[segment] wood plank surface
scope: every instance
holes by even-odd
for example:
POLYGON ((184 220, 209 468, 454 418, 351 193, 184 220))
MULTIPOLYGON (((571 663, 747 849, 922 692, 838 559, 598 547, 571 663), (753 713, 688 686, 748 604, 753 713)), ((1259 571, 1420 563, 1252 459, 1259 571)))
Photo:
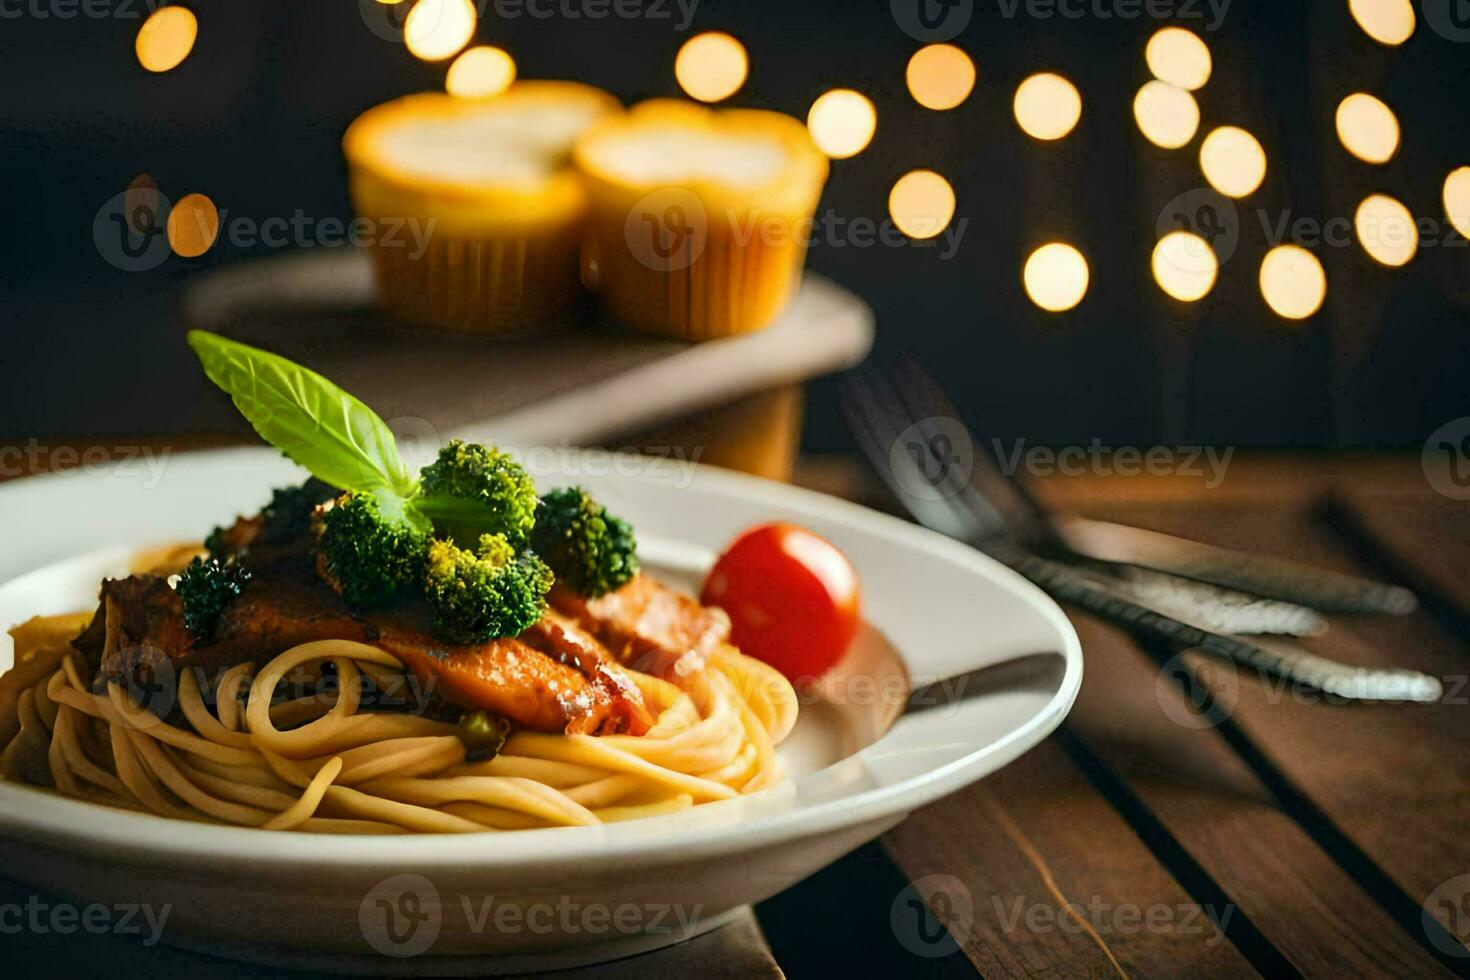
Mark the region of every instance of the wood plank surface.
MULTIPOLYGON (((1083 689, 1066 725, 1126 786, 1192 864, 1227 896, 1231 907, 1295 970, 1306 976, 1438 976, 1451 974, 1414 939, 1295 822, 1194 702, 1190 685, 1197 672, 1210 679, 1222 676, 1216 661, 1190 655, 1176 659, 1167 653, 1147 654, 1120 629, 1082 614, 1074 616, 1087 658, 1083 689)), ((1241 946, 1261 960, 1270 958, 1242 939, 1241 946)))
POLYGON ((1150 852, 1131 827, 1089 783, 1055 741, 1048 741, 1002 771, 917 813, 884 839, 897 864, 916 882, 934 874, 954 877, 972 909, 950 933, 963 937, 963 951, 985 977, 1250 976, 1257 972, 1215 925, 1202 907, 1150 852))
MULTIPOLYGON (((1452 906, 1429 901, 1449 881, 1470 870, 1470 838, 1454 815, 1470 812, 1470 715, 1449 697, 1434 705, 1341 703, 1308 690, 1227 668, 1205 684, 1230 707, 1222 731, 1263 779, 1338 862, 1430 953, 1453 938, 1419 921, 1424 909, 1462 944, 1466 937, 1452 906)), ((1320 517, 1320 509, 1312 506, 1213 504, 1205 500, 1187 508, 1109 508, 1091 514, 1202 540, 1362 573, 1348 546, 1320 517)), ((1301 641, 1308 648, 1352 664, 1408 666, 1443 678, 1449 694, 1460 688, 1469 662, 1462 648, 1422 613, 1400 618, 1378 617, 1336 621, 1326 636, 1301 641)))
POLYGON ((1410 499, 1349 485, 1336 488, 1329 503, 1329 516, 1344 533, 1355 537, 1369 561, 1401 578, 1428 602, 1450 613, 1463 637, 1470 629, 1470 503, 1423 495, 1410 499))

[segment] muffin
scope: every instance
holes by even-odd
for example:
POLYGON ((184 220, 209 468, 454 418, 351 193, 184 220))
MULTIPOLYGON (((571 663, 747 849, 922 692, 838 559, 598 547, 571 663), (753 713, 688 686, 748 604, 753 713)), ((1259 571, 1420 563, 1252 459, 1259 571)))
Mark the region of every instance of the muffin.
POLYGON ((691 340, 702 340, 761 329, 777 316, 797 287, 812 226, 811 220, 827 174, 827 158, 813 145, 803 124, 779 113, 751 110, 714 110, 674 100, 654 100, 596 122, 576 143, 572 160, 584 179, 590 202, 587 276, 615 318, 640 331, 691 340))
POLYGON ((372 223, 370 238, 380 303, 401 320, 436 330, 482 334, 507 332, 551 323, 569 314, 579 294, 579 257, 587 202, 578 176, 567 161, 576 138, 599 118, 620 111, 620 103, 600 90, 570 82, 525 81, 490 99, 470 100, 434 93, 407 96, 370 109, 351 124, 343 139, 353 202, 358 215, 372 223))

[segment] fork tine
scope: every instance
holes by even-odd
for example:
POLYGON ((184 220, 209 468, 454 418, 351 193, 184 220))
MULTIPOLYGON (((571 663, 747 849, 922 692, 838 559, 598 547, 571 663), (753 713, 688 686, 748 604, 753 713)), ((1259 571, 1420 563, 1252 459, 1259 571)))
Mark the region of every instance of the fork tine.
POLYGON ((923 438, 922 449, 931 452, 940 437, 952 444, 951 433, 944 431, 944 422, 948 421, 958 428, 964 446, 959 448, 969 457, 964 467, 946 466, 939 481, 932 484, 939 495, 967 509, 980 526, 979 534, 984 540, 991 541, 1012 536, 1012 528, 1005 515, 971 483, 976 454, 974 437, 958 418, 942 411, 937 413, 932 406, 916 399, 911 386, 906 385, 899 389, 899 397, 906 408, 902 410, 904 419, 920 419, 907 423, 916 428, 923 438))
POLYGON ((885 484, 904 507, 924 525, 961 540, 971 540, 977 536, 978 530, 972 515, 944 499, 934 499, 911 492, 910 486, 926 486, 925 477, 907 452, 893 452, 900 432, 894 429, 894 420, 880 405, 874 378, 855 375, 849 380, 844 393, 844 411, 862 450, 885 484))
POLYGON ((923 399, 928 414, 952 418, 965 434, 974 450, 976 465, 971 483, 979 482, 974 491, 984 499, 988 507, 1000 513, 1013 528, 1022 529, 1023 535, 1044 538, 1048 544, 1055 544, 1058 538, 1052 529, 1049 512, 1030 492, 1022 481, 1007 473, 992 451, 986 449, 964 423, 961 415, 942 388, 912 355, 901 358, 897 371, 904 387, 923 399))

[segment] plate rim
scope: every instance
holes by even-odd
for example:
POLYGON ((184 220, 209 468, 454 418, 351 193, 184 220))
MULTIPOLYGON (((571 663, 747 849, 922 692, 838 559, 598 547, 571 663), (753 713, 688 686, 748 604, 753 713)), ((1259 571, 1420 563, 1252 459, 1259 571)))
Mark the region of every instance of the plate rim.
MULTIPOLYGON (((821 516, 894 545, 936 551, 1009 592, 1015 600, 1025 602, 1053 628, 1064 667, 1055 692, 1038 712, 1002 737, 959 758, 887 785, 714 826, 680 828, 676 844, 655 833, 609 837, 605 826, 534 829, 507 836, 497 833, 382 836, 276 834, 266 849, 256 829, 170 820, 168 834, 157 833, 162 817, 108 808, 0 779, 0 828, 29 842, 75 854, 99 854, 114 861, 129 857, 179 864, 205 859, 210 869, 248 868, 254 871, 318 869, 336 871, 355 869, 380 874, 385 866, 410 864, 424 872, 491 866, 505 870, 567 862, 670 864, 770 846, 903 815, 962 788, 1034 747, 1059 726, 1079 694, 1083 665, 1080 639, 1062 609, 1040 589, 997 561, 959 542, 896 517, 826 494, 704 464, 694 464, 682 488, 742 498, 821 516), (469 843, 513 839, 518 846, 485 852, 469 843), (105 809, 108 820, 83 819, 105 809), (384 840, 393 841, 385 855, 384 840)), ((173 464, 197 468, 231 457, 280 464, 279 454, 267 447, 231 447, 180 452, 173 464)), ((82 470, 71 470, 23 478, 0 485, 0 514, 15 514, 14 502, 58 481, 88 478, 82 470)), ((671 484, 673 476, 645 470, 626 478, 671 484)), ((17 571, 2 584, 80 552, 17 571)), ((564 447, 553 450, 559 458, 578 458, 583 451, 564 447)), ((0 515, 0 527, 15 519, 0 515)))

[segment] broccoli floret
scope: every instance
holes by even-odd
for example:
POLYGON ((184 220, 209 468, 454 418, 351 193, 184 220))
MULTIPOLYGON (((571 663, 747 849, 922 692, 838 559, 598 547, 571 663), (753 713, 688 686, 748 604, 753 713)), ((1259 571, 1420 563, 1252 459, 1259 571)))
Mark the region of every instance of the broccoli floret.
POLYGON ((260 511, 261 527, 255 544, 272 544, 290 541, 310 528, 314 510, 319 506, 339 496, 341 491, 312 476, 300 485, 274 489, 271 501, 260 511))
POLYGON ((473 548, 483 534, 502 535, 514 547, 522 546, 534 523, 538 498, 532 478, 510 455, 495 448, 453 440, 441 449, 436 460, 421 471, 421 492, 412 505, 432 521, 437 531, 451 538, 463 548, 473 548))
POLYGON ((398 498, 387 495, 348 493, 317 509, 312 523, 317 537, 317 566, 319 574, 353 606, 363 609, 378 608, 412 596, 421 582, 429 529, 411 518, 398 498))
POLYGON ((182 601, 185 626, 195 638, 196 645, 207 643, 212 637, 225 606, 239 596, 245 583, 252 577, 249 571, 231 559, 196 557, 181 572, 176 589, 182 601))
POLYGON ((477 643, 521 633, 541 616, 553 577, 552 572, 534 552, 524 549, 518 554, 504 535, 482 535, 474 552, 460 547, 450 540, 436 539, 429 544, 424 582, 425 591, 434 615, 434 633, 452 643, 477 643))
POLYGON ((205 549, 211 556, 224 557, 232 554, 236 551, 231 536, 232 527, 216 526, 204 540, 203 544, 205 549))
POLYGON ((624 585, 638 573, 639 565, 633 528, 625 521, 610 514, 584 490, 577 486, 552 490, 541 498, 531 539, 532 547, 545 558, 558 580, 578 594, 587 597, 601 596, 624 585))
POLYGON ((214 557, 242 556, 253 546, 288 543, 310 529, 314 508, 340 495, 340 491, 312 476, 300 485, 277 488, 272 491, 272 497, 255 518, 241 518, 232 525, 216 527, 204 541, 205 549, 214 557))

